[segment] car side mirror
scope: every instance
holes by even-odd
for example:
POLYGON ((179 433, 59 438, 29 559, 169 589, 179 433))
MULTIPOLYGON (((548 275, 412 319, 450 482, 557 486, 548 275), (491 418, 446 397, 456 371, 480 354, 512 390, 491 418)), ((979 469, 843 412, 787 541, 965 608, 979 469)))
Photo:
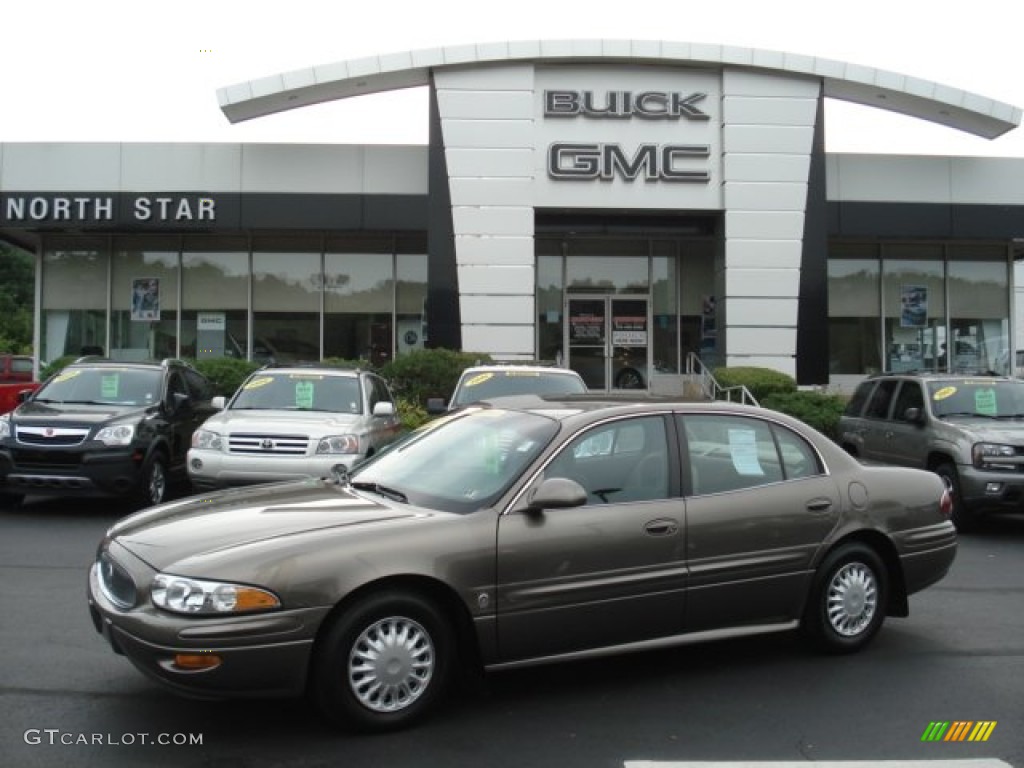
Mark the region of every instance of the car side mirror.
POLYGON ((443 398, 433 397, 427 399, 426 406, 427 413, 431 415, 437 415, 445 413, 447 409, 446 401, 443 398))
POLYGON ((372 415, 375 417, 389 417, 395 415, 395 407, 392 402, 380 401, 373 406, 372 415))
POLYGON ((529 497, 527 509, 531 511, 540 511, 545 509, 568 508, 582 506, 587 503, 587 491, 577 482, 568 478, 555 477, 543 480, 529 497))
POLYGON ((212 408, 218 410, 224 410, 226 403, 226 398, 223 396, 216 396, 211 399, 210 403, 212 408))

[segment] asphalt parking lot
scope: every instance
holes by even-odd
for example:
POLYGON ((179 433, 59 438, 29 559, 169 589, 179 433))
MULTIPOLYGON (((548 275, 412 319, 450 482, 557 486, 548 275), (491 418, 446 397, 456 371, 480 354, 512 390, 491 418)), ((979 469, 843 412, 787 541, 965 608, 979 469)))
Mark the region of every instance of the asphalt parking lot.
POLYGON ((999 759, 1019 768, 1024 761, 1024 517, 1004 518, 961 540, 959 557, 946 580, 911 599, 911 617, 889 620, 876 641, 862 654, 836 658, 811 654, 792 633, 678 648, 630 656, 493 674, 459 694, 437 717, 410 731, 375 737, 354 737, 330 731, 303 701, 204 702, 181 699, 157 688, 108 648, 90 624, 84 597, 85 577, 98 539, 119 513, 102 504, 51 500, 0 512, 0 751, 3 765, 298 766, 450 766, 454 765, 594 767, 645 761, 663 762, 999 759), (997 723, 984 743, 921 741, 931 722, 988 721, 997 723))

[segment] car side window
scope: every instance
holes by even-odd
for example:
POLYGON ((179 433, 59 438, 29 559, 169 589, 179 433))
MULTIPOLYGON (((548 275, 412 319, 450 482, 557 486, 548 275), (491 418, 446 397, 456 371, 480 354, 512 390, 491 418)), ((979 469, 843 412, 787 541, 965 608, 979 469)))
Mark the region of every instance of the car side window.
POLYGON ((786 480, 798 479, 823 474, 823 469, 818 455, 806 440, 790 430, 778 425, 773 425, 774 432, 786 480))
POLYGON ((737 416, 689 414, 679 416, 687 448, 686 454, 693 496, 734 491, 782 481, 785 477, 783 467, 770 424, 761 420, 737 416))
POLYGON ((197 402, 204 402, 212 399, 212 387, 209 381, 197 372, 192 370, 186 369, 184 372, 186 384, 190 395, 193 400, 197 402))
POLYGON ((179 394, 189 395, 189 393, 183 376, 177 371, 171 371, 168 379, 167 400, 172 406, 174 403, 174 395, 179 394))
POLYGON ((865 404, 869 398, 876 383, 875 381, 865 381, 858 386, 846 407, 844 411, 844 415, 857 417, 861 415, 865 404))
POLYGON ((614 421, 588 430, 568 443, 545 471, 545 478, 562 477, 574 480, 587 490, 589 504, 614 504, 670 498, 670 479, 666 427, 662 416, 645 416, 614 421))
POLYGON ((897 395, 893 412, 893 419, 897 421, 907 422, 906 414, 908 409, 912 408, 916 408, 923 411, 924 407, 924 396, 920 385, 917 381, 904 380, 901 385, 897 395))
POLYGON ((870 418, 883 419, 888 417, 891 403, 899 381, 895 379, 887 379, 880 382, 876 388, 867 406, 866 416, 870 418))

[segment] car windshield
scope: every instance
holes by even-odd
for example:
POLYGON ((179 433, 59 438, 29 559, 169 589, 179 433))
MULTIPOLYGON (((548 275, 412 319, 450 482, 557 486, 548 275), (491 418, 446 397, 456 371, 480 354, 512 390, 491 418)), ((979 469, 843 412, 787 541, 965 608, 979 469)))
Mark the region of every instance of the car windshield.
POLYGON ((487 371, 471 374, 458 386, 452 405, 456 407, 495 397, 528 394, 576 394, 586 392, 586 387, 576 373, 561 371, 529 371, 506 370, 502 371, 487 371))
POLYGON ((976 415, 997 418, 1006 418, 1024 416, 1024 382, 1015 380, 964 379, 966 380, 942 380, 928 383, 929 396, 933 413, 939 417, 955 415, 976 415))
POLYGON ((162 373, 159 369, 103 367, 99 368, 66 368, 36 392, 35 400, 44 402, 131 405, 145 405, 157 402, 161 396, 162 373))
POLYGON ((471 408, 430 423, 382 454, 352 472, 351 479, 354 487, 408 500, 411 504, 451 512, 466 513, 489 506, 505 492, 557 433, 559 424, 551 418, 535 414, 487 408, 471 408))
POLYGON ((299 410, 322 411, 356 414, 362 413, 359 378, 352 376, 342 376, 320 373, 257 373, 243 384, 230 406, 234 410, 299 410))

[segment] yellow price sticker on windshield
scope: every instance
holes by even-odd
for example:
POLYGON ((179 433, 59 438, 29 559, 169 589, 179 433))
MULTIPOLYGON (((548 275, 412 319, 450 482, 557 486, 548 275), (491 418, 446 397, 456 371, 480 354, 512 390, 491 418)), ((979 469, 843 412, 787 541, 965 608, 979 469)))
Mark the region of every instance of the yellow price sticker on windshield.
POLYGON ((480 384, 488 380, 493 377, 493 373, 487 372, 489 373, 482 373, 472 377, 465 382, 465 387, 472 387, 480 384))
POLYGON ((943 400, 955 394, 957 390, 957 387, 951 386, 947 386, 935 392, 933 396, 933 400, 938 401, 943 400))
POLYGON ((269 384, 273 381, 273 377, 262 377, 251 380, 243 388, 247 390, 259 388, 269 384))

